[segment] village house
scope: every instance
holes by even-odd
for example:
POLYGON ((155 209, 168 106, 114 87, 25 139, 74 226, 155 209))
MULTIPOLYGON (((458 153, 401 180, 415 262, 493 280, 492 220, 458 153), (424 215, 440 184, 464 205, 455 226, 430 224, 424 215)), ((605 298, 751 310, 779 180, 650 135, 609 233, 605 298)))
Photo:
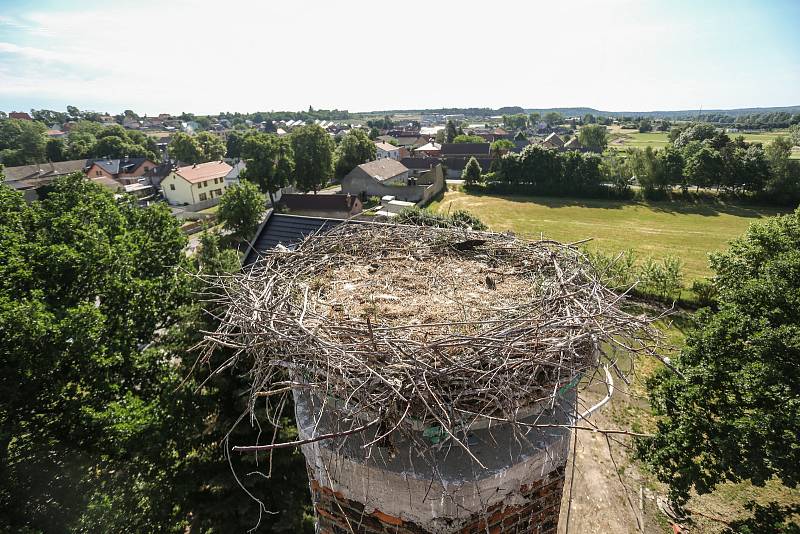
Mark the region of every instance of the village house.
POLYGON ((579 141, 577 137, 573 137, 563 145, 563 150, 583 151, 583 147, 579 141))
POLYGON ((26 112, 17 112, 13 111, 8 114, 8 118, 12 119, 25 120, 32 120, 32 117, 26 112))
POLYGON ((381 159, 359 165, 343 178, 341 189, 343 193, 359 196, 362 200, 372 196, 382 197, 386 195, 393 195, 399 200, 425 203, 446 188, 443 171, 440 164, 421 174, 412 174, 408 168, 398 161, 390 159, 381 159))
POLYGON ((101 159, 87 160, 86 165, 85 172, 89 178, 107 177, 118 181, 123 185, 127 185, 137 183, 141 177, 148 176, 158 165, 147 158, 132 158, 126 157, 121 159, 101 159))
POLYGON ((223 194, 226 187, 225 178, 232 169, 231 165, 221 161, 213 161, 211 162, 185 166, 174 169, 161 183, 162 192, 166 200, 172 205, 192 205, 205 202, 213 206, 223 194))
POLYGON ((439 157, 441 153, 441 144, 437 143, 433 141, 429 141, 428 143, 418 148, 413 151, 415 156, 420 157, 439 157))
POLYGON ((53 162, 11 167, 6 167, 3 171, 5 178, 5 184, 21 192, 27 201, 39 200, 38 190, 52 183, 56 178, 83 171, 87 161, 82 159, 59 162, 53 162))
POLYGON ((470 158, 475 157, 478 161, 482 169, 486 170, 491 163, 490 150, 490 143, 443 143, 441 151, 441 156, 447 168, 447 178, 456 179, 460 179, 463 170, 470 158))
POLYGON ((319 217, 348 218, 361 213, 363 206, 361 200, 356 196, 348 194, 292 194, 282 194, 280 202, 290 213, 299 215, 319 217))
POLYGON ((385 159, 400 160, 400 153, 399 148, 395 146, 388 143, 382 142, 375 142, 376 148, 376 155, 377 159, 385 159))
POLYGON ((555 133, 550 133, 544 140, 541 145, 542 147, 546 148, 550 148, 558 150, 562 150, 564 146, 563 140, 555 133))

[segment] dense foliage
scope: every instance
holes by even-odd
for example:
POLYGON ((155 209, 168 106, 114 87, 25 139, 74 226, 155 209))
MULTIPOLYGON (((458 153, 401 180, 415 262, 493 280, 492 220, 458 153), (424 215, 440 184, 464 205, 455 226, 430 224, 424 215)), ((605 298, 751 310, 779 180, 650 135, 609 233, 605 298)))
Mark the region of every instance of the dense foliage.
POLYGON ((680 503, 686 500, 691 489, 707 494, 722 482, 748 480, 759 486, 776 476, 787 486, 796 487, 800 481, 800 370, 797 364, 800 359, 800 213, 799 209, 792 214, 753 224, 744 236, 734 241, 727 251, 711 255, 711 265, 716 274, 714 281, 718 293, 716 311, 704 309, 696 315, 697 328, 688 335, 685 348, 672 363, 675 371, 664 369, 649 380, 651 403, 660 417, 655 438, 640 442, 639 450, 661 480, 670 485, 672 496, 680 503))
POLYGON ((466 228, 479 231, 484 231, 489 228, 478 218, 466 210, 456 210, 451 214, 440 214, 427 209, 423 209, 416 207, 412 207, 403 210, 392 220, 398 224, 403 224, 434 227, 441 228, 466 228))
POLYGON ((239 183, 227 188, 220 200, 217 215, 218 220, 224 225, 225 229, 230 231, 236 239, 248 239, 253 236, 266 210, 266 196, 261 193, 256 185, 248 181, 244 180, 239 183))
POLYGON ((526 192, 544 194, 593 195, 602 189, 603 178, 600 168, 601 158, 593 154, 584 154, 574 151, 560 152, 535 145, 529 145, 523 149, 521 153, 507 153, 500 159, 494 177, 495 181, 526 192))
POLYGON ((294 176, 297 187, 304 192, 312 191, 316 192, 326 186, 333 175, 333 142, 327 132, 317 125, 311 124, 296 128, 291 132, 291 143, 294 153, 294 176))
MULTIPOLYGON (((195 357, 186 351, 200 340, 203 330, 213 329, 213 317, 203 313, 192 295, 203 286, 189 275, 192 271, 217 272, 239 267, 236 256, 222 252, 213 236, 204 239, 197 263, 188 260, 184 253, 185 240, 176 220, 164 206, 141 208, 127 200, 116 201, 111 193, 77 175, 57 179, 45 200, 27 203, 13 189, 0 184, 0 398, 0 532, 186 532, 240 532, 257 524, 260 507, 241 489, 230 469, 232 465, 243 485, 277 515, 263 514, 261 527, 292 532, 311 531, 303 515, 307 493, 302 456, 294 450, 275 456, 272 466, 276 479, 244 474, 269 468, 254 465, 251 457, 226 459, 222 444, 246 406, 241 392, 247 386, 236 369, 208 379, 200 368, 191 374, 195 357)), ((246 421, 237 424, 230 439, 238 443, 254 443, 259 433, 246 421)), ((289 439, 295 434, 288 419, 278 439, 289 439)))
POLYGON ((335 164, 335 175, 337 179, 341 179, 357 166, 375 159, 377 150, 375 144, 369 137, 367 131, 357 128, 353 128, 341 140, 335 150, 334 156, 335 164))
POLYGON ((747 143, 741 136, 734 139, 706 124, 697 124, 670 131, 670 143, 665 149, 629 149, 626 160, 628 176, 635 177, 646 195, 663 194, 675 187, 681 187, 685 192, 689 187, 720 189, 735 194, 748 194, 784 203, 800 200, 800 162, 790 160, 791 144, 786 138, 778 137, 765 148, 759 143, 747 143))

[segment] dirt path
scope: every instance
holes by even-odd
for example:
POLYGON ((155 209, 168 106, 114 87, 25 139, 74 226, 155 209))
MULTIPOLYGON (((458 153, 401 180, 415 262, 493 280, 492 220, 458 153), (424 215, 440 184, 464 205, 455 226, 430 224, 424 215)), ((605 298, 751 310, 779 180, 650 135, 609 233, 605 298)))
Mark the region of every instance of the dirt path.
MULTIPOLYGON (((568 526, 569 491, 572 474, 571 459, 567 469, 565 489, 559 524, 559 534, 572 533, 577 534, 672 533, 671 529, 657 508, 654 493, 644 487, 644 479, 636 466, 631 463, 626 446, 632 441, 626 436, 612 436, 610 454, 609 444, 603 434, 579 430, 575 450, 575 473, 573 483, 571 508, 568 526), (643 496, 640 510, 640 488, 643 496)), ((592 416, 591 422, 599 428, 629 428, 620 420, 631 404, 642 401, 630 399, 625 384, 616 384, 617 391, 611 401, 592 416)), ((604 395, 597 386, 582 394, 582 404, 590 406, 604 395)))

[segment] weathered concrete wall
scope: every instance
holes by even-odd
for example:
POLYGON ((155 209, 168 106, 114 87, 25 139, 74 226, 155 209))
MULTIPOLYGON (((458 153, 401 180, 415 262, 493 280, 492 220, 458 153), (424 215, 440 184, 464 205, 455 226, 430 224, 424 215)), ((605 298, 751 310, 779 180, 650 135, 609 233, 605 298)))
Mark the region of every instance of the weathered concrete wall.
MULTIPOLYGON (((352 522, 356 513, 365 526, 359 532, 407 532, 430 533, 485 532, 487 522, 501 529, 490 532, 555 532, 563 485, 563 472, 569 452, 569 430, 561 427, 514 429, 508 424, 489 424, 484 421, 464 427, 461 439, 469 444, 470 451, 486 468, 478 466, 464 450, 445 436, 430 442, 430 428, 420 430, 414 440, 398 437, 389 445, 372 447, 369 451, 362 446, 377 436, 369 432, 303 446, 321 529, 328 532, 351 532, 340 523, 352 522)), ((342 422, 327 415, 319 400, 306 392, 295 391, 295 407, 300 438, 346 429, 342 422)), ((519 416, 521 422, 558 425, 570 423, 575 400, 574 389, 552 404, 544 403, 519 416)))

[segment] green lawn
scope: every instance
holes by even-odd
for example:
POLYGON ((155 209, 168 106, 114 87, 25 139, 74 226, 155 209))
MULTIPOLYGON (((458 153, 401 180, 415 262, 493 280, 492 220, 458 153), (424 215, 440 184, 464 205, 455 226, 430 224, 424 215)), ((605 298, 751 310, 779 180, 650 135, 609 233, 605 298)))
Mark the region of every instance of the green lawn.
MULTIPOLYGON (((609 147, 614 149, 621 150, 629 148, 643 148, 650 146, 657 150, 666 147, 668 143, 667 138, 667 132, 656 132, 640 133, 635 130, 612 129, 609 141, 609 147)), ((770 132, 756 133, 741 133, 735 132, 727 134, 733 139, 741 135, 749 143, 759 142, 766 146, 779 136, 787 134, 786 130, 779 130, 770 132)), ((796 159, 800 159, 800 150, 796 147, 792 153, 791 158, 796 159)))
POLYGON ((512 231, 519 235, 530 238, 550 237, 567 243, 593 237, 589 246, 612 252, 633 249, 642 258, 648 256, 656 258, 672 255, 683 260, 686 281, 711 274, 707 264, 707 253, 725 248, 728 241, 744 232, 752 222, 762 217, 776 215, 780 210, 769 207, 750 207, 721 203, 652 202, 648 203, 599 200, 538 197, 476 195, 457 191, 449 191, 442 200, 431 205, 431 209, 443 212, 458 209, 468 209, 496 231, 512 231))

